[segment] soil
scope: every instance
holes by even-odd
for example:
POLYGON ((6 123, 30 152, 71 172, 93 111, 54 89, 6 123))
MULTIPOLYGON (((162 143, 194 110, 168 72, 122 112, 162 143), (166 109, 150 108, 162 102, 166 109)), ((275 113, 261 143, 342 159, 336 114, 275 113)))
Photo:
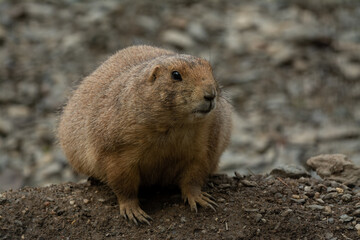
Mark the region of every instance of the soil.
POLYGON ((292 179, 272 176, 256 175, 244 177, 238 175, 232 178, 222 175, 213 175, 203 189, 214 197, 218 204, 216 213, 210 209, 199 208, 198 213, 191 212, 189 207, 183 203, 179 190, 175 187, 162 188, 154 187, 140 190, 140 197, 141 206, 153 219, 150 226, 146 225, 137 226, 120 217, 116 197, 107 186, 89 181, 78 183, 68 183, 41 188, 31 188, 27 187, 16 191, 8 191, 0 194, 0 239, 360 239, 354 225, 359 221, 359 212, 355 209, 359 207, 360 197, 358 190, 332 181, 326 181, 309 178, 292 179))

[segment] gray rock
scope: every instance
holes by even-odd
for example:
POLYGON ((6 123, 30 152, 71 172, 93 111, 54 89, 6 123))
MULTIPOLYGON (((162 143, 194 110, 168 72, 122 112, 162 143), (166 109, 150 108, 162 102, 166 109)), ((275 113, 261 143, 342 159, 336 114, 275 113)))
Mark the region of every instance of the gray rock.
POLYGON ((16 99, 16 93, 14 84, 9 83, 7 82, 3 82, 5 83, 0 83, 0 102, 7 102, 16 99))
POLYGON ((341 198, 342 200, 347 202, 350 201, 351 201, 352 197, 352 195, 350 194, 344 194, 341 198))
POLYGON ((356 224, 355 227, 356 230, 359 231, 360 231, 360 224, 356 224))
POLYGON ((327 191, 328 193, 331 192, 337 192, 336 188, 331 187, 327 187, 327 191))
POLYGON ((186 49, 193 47, 195 43, 193 39, 187 34, 184 32, 177 30, 168 30, 164 32, 163 31, 162 38, 161 36, 162 41, 168 44, 186 49))
POLYGON ((296 56, 296 51, 292 48, 284 44, 282 44, 278 46, 272 51, 274 51, 271 55, 272 60, 274 65, 277 66, 279 66, 290 63, 292 61, 293 61, 296 56))
POLYGON ((329 240, 333 238, 334 234, 330 232, 326 232, 325 235, 325 239, 329 240))
POLYGON ((290 42, 296 43, 299 44, 314 44, 318 43, 323 44, 330 43, 332 38, 332 36, 330 32, 329 31, 325 31, 324 28, 319 28, 314 26, 300 25, 294 25, 290 28, 287 28, 283 33, 283 35, 284 39, 290 42))
POLYGON ((0 117, 0 134, 7 135, 13 131, 13 125, 11 121, 7 119, 0 117))
POLYGON ((262 217, 262 214, 259 213, 255 215, 255 221, 258 222, 262 219, 263 215, 262 217))
POLYGON ((283 194, 279 193, 275 193, 274 197, 275 195, 275 198, 282 198, 283 196, 283 194))
POLYGON ((326 194, 323 198, 323 200, 327 200, 335 198, 339 195, 338 194, 337 192, 333 192, 326 194))
POLYGON ((35 3, 28 2, 26 5, 26 11, 31 15, 34 17, 46 18, 52 15, 53 15, 55 9, 51 5, 47 5, 35 3))
POLYGON ((317 140, 323 142, 329 141, 340 140, 351 138, 356 138, 360 136, 360 128, 357 126, 353 126, 345 125, 339 126, 329 125, 320 129, 317 134, 317 140))
POLYGON ((305 203, 306 201, 306 199, 299 199, 291 198, 291 200, 297 203, 305 203))
POLYGON ((45 179, 50 177, 51 176, 56 174, 60 174, 62 169, 62 165, 60 163, 56 162, 51 162, 53 163, 48 164, 41 169, 40 169, 38 173, 41 177, 45 179))
POLYGON ((27 104, 31 103, 37 99, 39 95, 39 87, 33 82, 20 82, 17 87, 17 97, 22 103, 27 104))
POLYGON ((318 174, 323 178, 327 179, 334 180, 341 182, 345 185, 356 185, 360 183, 360 167, 354 165, 352 161, 348 159, 346 155, 340 154, 324 154, 308 159, 306 163, 311 167, 316 170, 317 174, 318 174))
POLYGON ((293 178, 297 179, 301 177, 310 177, 310 175, 302 166, 288 165, 283 165, 285 166, 280 166, 274 169, 269 173, 272 175, 273 175, 285 178, 293 178))
POLYGON ((31 111, 30 108, 24 105, 12 105, 8 107, 7 112, 8 116, 11 118, 24 118, 29 117, 31 111))
POLYGON ((301 131, 294 131, 294 130, 290 132, 289 141, 290 142, 293 144, 303 145, 308 144, 313 144, 315 143, 317 138, 316 131, 314 131, 314 129, 307 130, 302 128, 301 131))
POLYGON ((256 187, 257 185, 257 183, 253 181, 250 181, 245 179, 240 181, 244 186, 249 187, 256 187))
POLYGON ((323 210, 324 214, 329 215, 333 212, 332 211, 331 206, 328 205, 324 207, 324 212, 323 210))
POLYGON ((353 220, 353 217, 350 216, 346 214, 344 214, 340 216, 340 221, 345 222, 349 222, 353 220))
POLYGON ((324 206, 318 205, 308 205, 307 207, 313 210, 323 210, 324 208, 324 206))
POLYGON ((339 68, 347 79, 352 80, 358 80, 360 77, 360 64, 355 62, 351 62, 350 57, 339 57, 339 60, 338 58, 337 62, 339 68))
POLYGON ((360 217, 360 208, 359 208, 357 209, 353 212, 353 215, 355 215, 353 216, 360 217))
POLYGON ((160 24, 156 18, 147 16, 138 16, 137 20, 138 24, 148 31, 151 32, 157 31, 159 29, 160 25, 160 24))
POLYGON ((205 29, 201 23, 197 22, 190 22, 187 29, 190 35, 195 39, 201 41, 206 41, 208 37, 208 35, 205 29))
POLYGON ((291 213, 292 211, 293 213, 293 210, 288 208, 289 209, 284 210, 281 214, 281 216, 285 217, 291 213))

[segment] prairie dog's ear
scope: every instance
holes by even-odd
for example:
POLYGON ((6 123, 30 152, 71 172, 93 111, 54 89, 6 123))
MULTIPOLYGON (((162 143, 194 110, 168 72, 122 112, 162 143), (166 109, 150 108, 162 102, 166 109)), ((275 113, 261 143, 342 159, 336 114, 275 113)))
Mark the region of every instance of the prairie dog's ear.
POLYGON ((157 65, 155 66, 151 69, 150 74, 148 80, 150 82, 154 82, 158 76, 160 68, 160 65, 157 65))

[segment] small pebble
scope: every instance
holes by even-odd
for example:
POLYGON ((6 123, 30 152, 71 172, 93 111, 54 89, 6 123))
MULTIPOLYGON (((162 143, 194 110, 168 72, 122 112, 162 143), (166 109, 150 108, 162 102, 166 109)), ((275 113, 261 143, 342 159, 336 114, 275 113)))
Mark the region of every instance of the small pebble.
POLYGON ((337 187, 340 185, 339 183, 335 181, 331 181, 330 183, 332 187, 336 188, 337 187))
POLYGON ((166 228, 164 226, 160 225, 159 227, 158 225, 159 232, 162 233, 166 231, 166 228))
POLYGON ((360 208, 358 209, 356 209, 353 213, 354 216, 359 217, 360 217, 360 208))
POLYGON ((298 195, 292 195, 292 198, 296 199, 300 199, 300 196, 298 195))
POLYGON ((316 201, 323 204, 325 203, 321 198, 317 198, 316 201))
POLYGON ((338 194, 337 192, 333 192, 326 194, 323 199, 326 200, 335 198, 339 195, 338 194))
POLYGON ((259 214, 259 213, 255 215, 255 221, 258 222, 260 221, 263 216, 261 215, 263 214, 259 214))
POLYGON ((244 208, 244 211, 249 212, 258 212, 259 210, 260 209, 253 208, 255 209, 249 208, 244 208))
POLYGON ((336 188, 336 191, 341 194, 344 192, 344 189, 340 188, 336 188))
POLYGON ((311 187, 312 186, 305 186, 304 189, 305 192, 310 192, 312 190, 311 187))
POLYGON ((332 212, 332 211, 330 206, 325 206, 324 209, 324 213, 329 214, 333 213, 332 212))
POLYGON ((294 211, 293 210, 288 208, 289 209, 286 209, 283 213, 282 211, 281 216, 285 217, 286 216, 290 213, 294 211))
POLYGON ((357 231, 358 236, 360 236, 360 224, 356 224, 355 227, 355 228, 357 231))
POLYGON ((355 227, 356 230, 360 231, 360 224, 356 224, 355 227))
POLYGON ((350 194, 344 194, 341 198, 342 200, 347 202, 350 201, 351 201, 352 197, 352 195, 350 194))
POLYGON ((182 223, 186 223, 186 221, 187 221, 185 217, 181 217, 180 220, 182 223))
POLYGON ((70 205, 74 205, 75 201, 73 200, 71 200, 69 201, 70 205))
POLYGON ((334 219, 333 218, 329 218, 328 221, 328 223, 332 224, 333 222, 334 224, 334 219))
POLYGON ((220 184, 218 187, 222 189, 228 188, 232 186, 229 184, 220 184))
POLYGON ((89 202, 89 200, 87 199, 83 199, 84 204, 90 203, 89 202))
POLYGON ((307 200, 303 199, 297 199, 291 198, 291 200, 297 203, 303 203, 307 200))
POLYGON ((275 193, 274 197, 275 195, 275 198, 282 198, 284 196, 280 193, 275 193))
POLYGON ((23 224, 22 222, 18 220, 14 220, 14 223, 20 226, 24 225, 23 224))
POLYGON ((353 217, 350 216, 346 214, 344 214, 340 216, 340 221, 345 222, 349 222, 353 220, 353 217))
POLYGON ((239 173, 240 172, 235 171, 234 174, 237 179, 242 179, 245 177, 239 173))
POLYGON ((247 187, 253 187, 257 186, 256 182, 252 181, 250 181, 245 179, 241 181, 242 184, 247 187))
POLYGON ((325 239, 329 239, 328 240, 332 239, 334 235, 332 234, 334 233, 328 232, 326 233, 325 234, 325 239))
POLYGON ((319 205, 308 205, 307 207, 313 210, 322 210, 326 207, 319 205))
POLYGON ((97 200, 100 202, 105 202, 105 199, 101 198, 97 200))
POLYGON ((316 199, 320 198, 320 193, 319 192, 315 192, 314 197, 316 199))

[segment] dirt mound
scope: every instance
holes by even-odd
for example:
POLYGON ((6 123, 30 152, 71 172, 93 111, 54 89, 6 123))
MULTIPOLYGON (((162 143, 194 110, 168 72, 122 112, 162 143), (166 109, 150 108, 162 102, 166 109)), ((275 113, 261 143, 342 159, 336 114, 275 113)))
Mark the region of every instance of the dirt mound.
POLYGON ((79 184, 69 183, 41 188, 24 188, 17 191, 8 191, 1 194, 0 199, 0 239, 117 239, 121 238, 128 239, 359 239, 356 223, 360 221, 360 191, 332 181, 315 180, 311 178, 289 179, 284 179, 272 176, 254 176, 229 178, 223 175, 213 175, 204 190, 210 193, 216 199, 219 206, 215 212, 210 209, 200 208, 198 213, 191 212, 189 206, 183 204, 179 190, 175 188, 159 188, 141 189, 140 194, 140 199, 143 209, 154 219, 150 226, 145 225, 137 226, 128 222, 120 217, 116 197, 107 186, 88 182, 79 184))

